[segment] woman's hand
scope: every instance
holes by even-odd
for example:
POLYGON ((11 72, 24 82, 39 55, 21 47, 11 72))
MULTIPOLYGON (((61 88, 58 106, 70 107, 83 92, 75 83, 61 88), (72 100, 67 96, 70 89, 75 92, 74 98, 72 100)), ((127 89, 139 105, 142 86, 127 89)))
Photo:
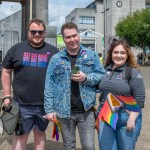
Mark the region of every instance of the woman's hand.
POLYGON ((135 127, 135 122, 139 114, 139 112, 135 112, 129 111, 131 112, 128 111, 126 112, 130 115, 129 116, 127 123, 127 128, 126 126, 127 130, 132 131, 135 127))

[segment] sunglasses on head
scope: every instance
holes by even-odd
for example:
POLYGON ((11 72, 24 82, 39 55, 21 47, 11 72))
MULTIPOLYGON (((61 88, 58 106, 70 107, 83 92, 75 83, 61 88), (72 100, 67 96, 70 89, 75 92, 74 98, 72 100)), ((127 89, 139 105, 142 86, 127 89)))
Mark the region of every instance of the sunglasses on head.
POLYGON ((42 35, 46 32, 42 30, 30 30, 29 33, 30 31, 31 35, 35 35, 37 33, 40 35, 42 35))

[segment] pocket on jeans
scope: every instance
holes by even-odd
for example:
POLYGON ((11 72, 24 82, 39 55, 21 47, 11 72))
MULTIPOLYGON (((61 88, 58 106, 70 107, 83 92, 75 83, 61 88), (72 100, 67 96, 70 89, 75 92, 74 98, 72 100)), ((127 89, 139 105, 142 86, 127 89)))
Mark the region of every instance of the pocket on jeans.
POLYGON ((125 110, 121 110, 121 112, 120 110, 118 116, 118 120, 117 124, 122 124, 120 125, 126 124, 127 124, 127 123, 129 116, 129 115, 125 110))

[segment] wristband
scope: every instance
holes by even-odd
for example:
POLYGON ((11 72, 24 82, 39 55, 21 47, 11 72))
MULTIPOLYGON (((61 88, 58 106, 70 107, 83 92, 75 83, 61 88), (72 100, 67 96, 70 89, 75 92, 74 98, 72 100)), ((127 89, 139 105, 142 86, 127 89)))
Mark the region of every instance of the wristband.
POLYGON ((84 78, 86 79, 82 82, 85 83, 87 81, 87 77, 84 78))

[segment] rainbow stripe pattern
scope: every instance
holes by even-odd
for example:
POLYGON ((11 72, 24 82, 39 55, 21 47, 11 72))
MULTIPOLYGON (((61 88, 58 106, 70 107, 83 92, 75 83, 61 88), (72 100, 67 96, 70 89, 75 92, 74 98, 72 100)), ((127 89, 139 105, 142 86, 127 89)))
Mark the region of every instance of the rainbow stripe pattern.
POLYGON ((55 120, 53 123, 53 129, 52 138, 54 139, 56 136, 56 141, 59 141, 59 137, 60 127, 58 121, 59 120, 55 120))
POLYGON ((140 112, 141 110, 141 109, 132 96, 127 97, 125 96, 116 96, 117 99, 121 100, 124 104, 124 108, 127 110, 135 112, 140 112))
POLYGON ((104 121, 108 123, 114 130, 116 129, 116 125, 118 120, 118 113, 116 112, 112 112, 110 107, 107 100, 104 104, 104 105, 101 110, 98 116, 98 118, 104 122, 104 121))
MULTIPOLYGON (((118 119, 118 107, 116 107, 116 111, 112 110, 112 109, 109 102, 108 103, 108 99, 107 99, 104 104, 98 116, 98 119, 102 120, 102 121, 107 123, 115 130, 116 130, 116 126, 118 119)), ((140 112, 141 110, 140 108, 132 96, 128 97, 124 96, 112 96, 115 97, 116 101, 118 100, 120 103, 120 101, 124 104, 119 106, 122 107, 127 110, 135 112, 140 112)), ((109 100, 110 102, 110 99, 109 100)))

